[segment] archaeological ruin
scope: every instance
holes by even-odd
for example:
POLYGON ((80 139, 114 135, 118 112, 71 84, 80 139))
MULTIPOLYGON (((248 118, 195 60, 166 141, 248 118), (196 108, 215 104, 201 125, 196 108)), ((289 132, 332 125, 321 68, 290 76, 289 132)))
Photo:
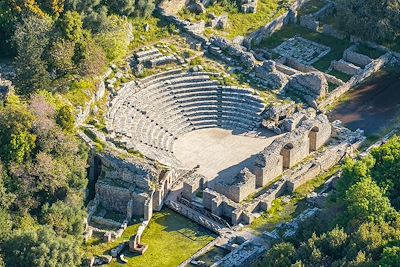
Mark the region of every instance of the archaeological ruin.
MULTIPOLYGON (((105 126, 103 131, 90 127, 85 128, 94 138, 82 133, 82 138, 92 145, 90 180, 91 185, 87 237, 94 232, 100 232, 107 242, 119 238, 131 220, 141 223, 138 233, 129 240, 129 250, 144 254, 148 246, 141 243, 141 236, 155 212, 166 206, 220 235, 243 228, 271 208, 275 200, 294 193, 298 188, 334 167, 346 157, 353 155, 365 138, 361 130, 352 131, 342 126, 339 121, 329 121, 325 110, 343 94, 386 65, 400 62, 400 55, 384 47, 370 45, 382 53, 378 58, 372 58, 357 50, 357 43, 353 43, 340 54, 341 58, 329 61, 325 71, 314 66, 332 52, 333 47, 295 35, 268 49, 260 47, 261 43, 286 26, 296 24, 318 33, 340 38, 340 33, 318 23, 336 7, 330 0, 319 12, 298 17, 297 12, 305 1, 297 0, 285 13, 263 27, 234 42, 220 36, 206 37, 204 29, 229 27, 228 16, 211 16, 211 23, 186 21, 178 16, 174 7, 185 7, 199 14, 205 11, 209 1, 163 1, 158 9, 162 16, 177 27, 195 53, 227 68, 225 73, 212 70, 205 64, 195 64, 174 53, 165 51, 156 45, 141 48, 130 58, 129 67, 137 77, 124 82, 117 88, 117 78, 106 78, 105 86, 110 93, 104 118, 105 126), (225 82, 231 73, 239 73, 245 77, 247 86, 225 82), (98 139, 109 149, 100 152, 95 146, 98 139), (121 221, 109 218, 112 213, 117 213, 121 221), (100 225, 111 226, 113 230, 103 230, 100 225)), ((263 251, 251 241, 240 242, 229 256, 219 262, 220 266, 245 266, 263 251), (233 262, 243 262, 237 265, 229 265, 233 262)), ((257 1, 241 1, 241 12, 256 13, 257 1)))

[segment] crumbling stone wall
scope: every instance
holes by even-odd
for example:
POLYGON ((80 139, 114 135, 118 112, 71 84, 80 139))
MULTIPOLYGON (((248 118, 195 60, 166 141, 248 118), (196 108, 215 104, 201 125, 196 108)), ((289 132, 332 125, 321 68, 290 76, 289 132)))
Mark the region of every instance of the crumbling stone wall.
POLYGON ((192 200, 195 193, 197 191, 200 189, 203 189, 204 183, 205 180, 206 182, 206 178, 202 175, 199 174, 195 174, 191 176, 190 179, 184 181, 183 183, 182 196, 188 200, 192 200))
POLYGON ((331 127, 328 119, 326 115, 320 114, 314 119, 310 119, 303 121, 299 127, 294 131, 288 133, 281 137, 274 140, 272 144, 265 148, 257 157, 254 167, 254 171, 256 175, 256 184, 259 186, 264 186, 270 182, 282 173, 284 169, 293 167, 295 165, 307 156, 312 151, 316 150, 324 144, 330 138, 331 132, 331 127))
POLYGON ((249 169, 245 168, 235 177, 230 181, 228 183, 223 181, 217 182, 215 185, 215 190, 220 193, 224 195, 234 201, 238 203, 245 199, 248 196, 253 193, 256 187, 256 180, 255 175, 250 172, 249 169))

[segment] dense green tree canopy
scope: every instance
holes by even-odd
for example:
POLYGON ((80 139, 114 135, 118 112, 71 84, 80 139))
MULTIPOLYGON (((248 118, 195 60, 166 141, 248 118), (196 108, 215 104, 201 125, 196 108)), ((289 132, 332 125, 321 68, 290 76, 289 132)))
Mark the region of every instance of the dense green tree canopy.
POLYGON ((341 27, 349 33, 359 36, 368 40, 392 40, 400 34, 400 0, 394 0, 337 0, 337 13, 341 27))

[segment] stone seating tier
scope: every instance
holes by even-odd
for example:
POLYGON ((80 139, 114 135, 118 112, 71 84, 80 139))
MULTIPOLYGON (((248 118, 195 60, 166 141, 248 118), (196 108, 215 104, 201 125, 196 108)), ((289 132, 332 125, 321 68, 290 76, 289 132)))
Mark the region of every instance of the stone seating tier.
POLYGON ((174 141, 184 134, 193 130, 216 127, 233 130, 250 131, 258 127, 261 121, 261 116, 264 106, 257 96, 250 90, 234 87, 221 86, 215 81, 210 79, 212 73, 200 72, 184 72, 180 70, 173 70, 150 76, 137 82, 128 83, 112 101, 107 117, 107 126, 112 134, 128 148, 135 149, 154 159, 176 161, 173 154, 174 141))

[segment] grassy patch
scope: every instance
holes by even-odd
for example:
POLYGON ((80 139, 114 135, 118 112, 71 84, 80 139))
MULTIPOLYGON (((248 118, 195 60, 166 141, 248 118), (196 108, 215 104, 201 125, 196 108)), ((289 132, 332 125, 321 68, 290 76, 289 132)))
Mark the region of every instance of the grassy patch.
POLYGON ((79 81, 75 81, 71 83, 70 88, 64 95, 75 107, 79 106, 84 107, 87 102, 89 102, 93 95, 96 91, 96 81, 93 79, 84 79, 79 81))
POLYGON ((357 44, 356 52, 366 55, 371 58, 374 59, 376 59, 383 55, 384 53, 376 49, 370 47, 364 44, 359 44, 358 46, 357 44))
POLYGON ((137 49, 142 46, 147 46, 151 44, 159 41, 170 36, 174 33, 175 26, 167 22, 162 19, 155 17, 150 17, 145 19, 143 18, 136 18, 131 20, 133 28, 132 32, 135 39, 130 43, 130 49, 133 50, 137 49), (145 32, 145 26, 149 24, 149 30, 145 32))
POLYGON ((305 199, 308 194, 314 191, 318 191, 321 186, 340 169, 340 166, 335 166, 326 172, 318 176, 314 179, 304 184, 297 189, 293 195, 289 202, 285 203, 282 201, 282 197, 277 199, 272 202, 272 207, 258 218, 253 221, 249 228, 253 230, 257 234, 261 234, 265 231, 272 231, 278 224, 290 221, 297 216, 302 212, 307 209, 307 205, 305 199))
POLYGON ((351 76, 347 74, 333 69, 333 70, 330 71, 329 74, 336 77, 337 78, 345 82, 349 81, 350 80, 352 76, 351 76))
POLYGON ((331 92, 335 90, 338 86, 338 85, 328 82, 328 92, 331 92))
MULTIPOLYGON (((125 253, 128 264, 122 264, 114 260, 109 266, 124 266, 147 267, 176 266, 188 258, 213 240, 216 237, 209 231, 178 214, 168 209, 164 209, 163 212, 155 213, 148 227, 145 231, 142 237, 142 243, 150 246, 143 256, 136 256, 125 253)), ((95 254, 107 254, 109 250, 129 240, 130 236, 136 233, 138 225, 132 225, 126 230, 121 238, 112 243, 92 246, 87 247, 86 251, 95 254)))
POLYGON ((202 20, 207 21, 209 20, 208 15, 212 13, 218 16, 224 14, 228 14, 229 22, 229 27, 224 30, 207 29, 205 33, 207 35, 215 34, 224 36, 229 39, 233 39, 237 36, 244 36, 260 28, 279 16, 286 12, 285 5, 291 1, 285 0, 282 1, 278 0, 258 0, 257 11, 255 14, 243 14, 235 4, 225 4, 220 2, 210 6, 206 9, 206 13, 198 15, 192 13, 185 9, 179 12, 179 16, 184 19, 194 22, 202 20))
POLYGON ((304 15, 311 14, 312 14, 318 11, 327 4, 325 1, 321 0, 310 0, 303 4, 303 5, 298 12, 298 16, 300 17, 304 15))
POLYGON ((270 37, 263 40, 263 41, 257 46, 261 48, 272 49, 276 47, 288 39, 296 36, 300 36, 304 38, 327 46, 331 48, 331 52, 320 59, 320 60, 313 64, 314 67, 324 72, 329 68, 331 61, 341 59, 344 51, 350 46, 350 41, 346 39, 344 40, 340 40, 330 36, 315 32, 309 30, 296 24, 294 25, 289 25, 276 32, 270 37))
POLYGON ((287 222, 291 220, 303 211, 304 211, 305 207, 303 204, 299 205, 298 201, 291 200, 287 203, 284 203, 281 198, 277 198, 279 199, 274 200, 270 209, 259 217, 253 221, 249 228, 255 232, 253 233, 261 235, 265 231, 271 231, 280 223, 287 222))
POLYGON ((303 198, 308 194, 314 191, 319 188, 331 177, 340 170, 340 166, 336 166, 321 174, 314 179, 302 185, 296 189, 295 193, 295 197, 298 198, 303 198))

